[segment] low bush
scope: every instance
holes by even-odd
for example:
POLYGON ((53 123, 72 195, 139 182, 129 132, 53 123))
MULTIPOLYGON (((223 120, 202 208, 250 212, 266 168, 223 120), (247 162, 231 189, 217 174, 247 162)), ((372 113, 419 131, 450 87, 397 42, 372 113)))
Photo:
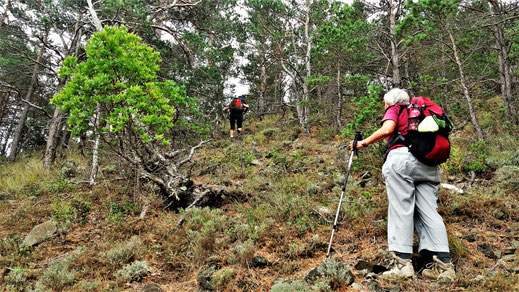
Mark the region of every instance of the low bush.
POLYGON ((116 271, 114 275, 119 281, 124 282, 140 281, 146 276, 152 272, 152 269, 146 261, 136 261, 131 264, 126 266, 116 271))
POLYGON ((110 265, 117 265, 124 264, 129 262, 133 259, 139 254, 139 250, 142 244, 140 239, 137 237, 133 237, 128 241, 117 245, 106 253, 106 257, 107 261, 110 265))

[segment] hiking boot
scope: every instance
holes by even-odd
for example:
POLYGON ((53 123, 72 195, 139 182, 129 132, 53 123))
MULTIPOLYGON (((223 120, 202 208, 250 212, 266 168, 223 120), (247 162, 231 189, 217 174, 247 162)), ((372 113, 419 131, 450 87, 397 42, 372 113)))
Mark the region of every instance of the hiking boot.
POLYGON ((408 278, 414 276, 414 270, 411 259, 402 259, 395 254, 396 253, 391 252, 391 254, 393 258, 393 263, 394 267, 390 270, 383 273, 382 276, 384 278, 408 278))
POLYGON ((433 257, 433 262, 426 265, 426 268, 422 271, 422 275, 427 278, 434 279, 441 283, 449 283, 455 281, 455 274, 454 265, 451 263, 444 263, 438 259, 438 258, 435 254, 433 257))

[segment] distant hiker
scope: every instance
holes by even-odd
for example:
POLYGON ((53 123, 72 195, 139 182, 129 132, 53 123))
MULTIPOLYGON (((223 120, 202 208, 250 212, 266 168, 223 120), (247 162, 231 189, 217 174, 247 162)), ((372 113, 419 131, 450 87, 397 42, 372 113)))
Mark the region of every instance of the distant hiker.
MULTIPOLYGON (((413 232, 415 228, 419 239, 419 248, 420 254, 433 254, 432 261, 422 273, 423 276, 441 281, 453 281, 455 277, 454 267, 450 260, 450 255, 447 234, 444 222, 437 210, 437 201, 438 185, 440 181, 440 173, 438 164, 431 166, 423 163, 414 156, 406 145, 409 139, 401 139, 388 147, 387 157, 382 169, 382 173, 385 180, 388 199, 389 203, 387 224, 388 248, 394 258, 394 267, 390 270, 383 273, 383 277, 394 277, 405 278, 414 276, 414 271, 411 259, 411 254, 413 250, 413 232)), ((361 149, 386 138, 391 142, 397 136, 407 137, 408 131, 408 110, 410 102, 408 94, 402 89, 395 88, 384 94, 385 112, 380 128, 367 138, 357 143, 356 148, 361 149)), ((353 146, 353 140, 350 144, 350 150, 353 146)), ((412 103, 417 99, 413 98, 412 103)))
POLYGON ((235 128, 237 123, 237 131, 239 135, 242 130, 243 114, 245 112, 250 108, 245 102, 244 96, 237 96, 239 97, 234 97, 230 104, 224 108, 224 111, 230 110, 229 120, 230 118, 230 137, 233 138, 235 128))

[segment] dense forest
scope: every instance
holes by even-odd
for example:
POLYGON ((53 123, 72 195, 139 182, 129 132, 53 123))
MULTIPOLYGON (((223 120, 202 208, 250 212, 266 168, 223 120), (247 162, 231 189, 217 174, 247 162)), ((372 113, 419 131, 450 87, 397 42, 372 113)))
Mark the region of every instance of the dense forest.
MULTIPOLYGON (((159 195, 161 204, 145 196, 126 198, 111 203, 121 207, 125 201, 138 200, 139 211, 120 211, 143 217, 158 210, 192 210, 163 216, 184 216, 188 228, 195 228, 198 219, 217 220, 216 213, 196 208, 204 195, 231 197, 248 196, 266 188, 277 194, 268 183, 228 190, 214 185, 230 185, 253 177, 252 165, 260 166, 264 158, 284 172, 264 176, 279 178, 296 189, 302 181, 286 182, 284 173, 294 176, 311 168, 308 157, 324 151, 339 151, 341 156, 356 130, 368 135, 378 128, 384 109, 383 94, 394 87, 406 89, 412 96, 424 96, 441 105, 453 123, 451 159, 441 167, 450 183, 461 182, 470 187, 499 178, 505 199, 490 199, 493 203, 513 209, 517 202, 517 182, 510 173, 519 173, 519 155, 516 144, 519 140, 519 7, 518 1, 490 0, 375 0, 371 1, 285 0, 1 0, 0 10, 0 167, 6 170, 35 158, 38 172, 57 174, 51 185, 38 189, 47 195, 69 191, 73 184, 77 191, 102 186, 111 171, 122 175, 134 189, 159 195), (244 140, 228 141, 225 108, 236 95, 245 95, 250 109, 244 140), (81 177, 72 183, 63 172, 64 165, 75 160, 84 162, 81 177), (295 147, 298 142, 323 145, 302 155, 305 146, 295 147), (215 175, 220 168, 224 178, 203 179, 204 175, 215 175), (294 152, 285 153, 287 147, 294 147, 294 152)), ((296 236, 327 226, 321 219, 310 219, 302 212, 292 216, 288 209, 298 210, 309 203, 294 202, 283 207, 276 218, 304 227, 296 236)), ((367 149, 354 164, 354 171, 366 175, 380 174, 384 148, 383 144, 367 149)), ((7 172, 0 176, 0 201, 28 190, 26 186, 6 186, 7 172)), ((236 280, 227 285, 213 277, 213 284, 223 289, 256 290, 271 286, 276 279, 269 279, 264 286, 248 286, 236 280)), ((16 256, 1 262, 5 275, 29 264, 19 258, 23 250, 16 248, 16 256)), ((191 265, 168 262, 166 270, 178 272, 176 282, 199 270, 191 265)), ((0 253, 12 253, 8 243, 20 243, 11 236, 9 224, 2 221, 0 253)), ((260 223, 254 214, 259 208, 247 210, 249 226, 268 229, 276 223, 260 223)), ((316 241, 287 258, 308 257, 321 248, 316 241)), ((78 224, 84 201, 74 199, 74 219, 66 222, 78 224)), ((518 284, 511 280, 499 287, 500 277, 486 287, 508 289, 518 284)), ((325 193, 318 185, 305 182, 304 193, 325 193)), ((61 290, 65 287, 82 290, 71 281, 53 288, 49 279, 47 289, 61 290)), ((185 260, 204 264, 210 254, 201 253, 185 260)), ((249 266, 247 255, 241 254, 232 264, 249 266)), ((295 269, 284 265, 277 271, 282 275, 292 275, 295 269)), ((250 235, 247 243, 258 248, 260 235, 250 235)), ((372 195, 369 191, 352 190, 369 202, 372 195)), ((471 212, 457 205, 457 209, 445 207, 461 216, 471 212)), ((52 198, 53 219, 62 206, 52 198)), ((315 165, 335 160, 346 163, 330 154, 315 165)), ((506 209, 504 219, 513 221, 514 211, 506 209)), ((459 284, 468 289, 478 287, 467 280, 459 284)), ((214 226, 209 232, 236 232, 214 226)), ((92 290, 114 288, 103 282, 92 290)), ((455 255, 457 259, 469 254, 466 250, 455 255)), ((334 196, 321 201, 336 204, 334 196)), ((348 213, 354 220, 366 215, 348 213)), ((405 289, 431 289, 407 285, 405 289)), ((201 248, 214 249, 214 239, 211 244, 201 248)), ((247 277, 235 271, 232 277, 247 277)), ((461 204, 450 197, 445 201, 461 204)), ((19 289, 15 280, 10 288, 19 289)), ((471 205, 471 198, 462 202, 471 205)))

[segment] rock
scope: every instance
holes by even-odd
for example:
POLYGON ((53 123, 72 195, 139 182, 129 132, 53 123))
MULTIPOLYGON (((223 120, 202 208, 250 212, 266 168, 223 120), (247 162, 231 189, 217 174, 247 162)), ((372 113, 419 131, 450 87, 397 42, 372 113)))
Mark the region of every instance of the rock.
POLYGON ((516 248, 512 246, 513 247, 508 247, 503 250, 503 254, 506 255, 510 255, 514 254, 517 249, 516 248))
POLYGON ((478 245, 478 247, 479 251, 487 257, 493 259, 499 259, 501 256, 501 252, 494 249, 494 247, 487 243, 485 243, 478 245))
POLYGON ((74 161, 66 161, 63 165, 59 172, 61 175, 67 178, 69 178, 73 177, 77 174, 78 170, 78 167, 74 161))
POLYGON ((519 258, 517 255, 513 254, 509 254, 504 256, 503 255, 502 260, 508 262, 512 262, 519 258))
POLYGON ((251 150, 256 158, 261 158, 263 155, 258 149, 254 147, 254 148, 251 149, 251 150))
POLYGON ((372 176, 371 172, 370 171, 366 171, 361 177, 362 180, 371 178, 372 176))
POLYGON ((38 244, 46 240, 54 235, 57 231, 57 226, 56 222, 52 220, 49 220, 45 222, 34 227, 31 231, 25 238, 23 242, 23 245, 30 247, 38 244))
POLYGON ((360 261, 353 267, 357 270, 366 270, 369 272, 367 273, 372 272, 373 268, 373 264, 363 260, 360 261))
POLYGON ((400 287, 396 286, 391 286, 393 287, 387 287, 385 290, 385 291, 390 292, 398 292, 400 291, 400 287))
POLYGON ((364 187, 371 187, 376 185, 378 181, 376 178, 370 178, 368 179, 364 179, 359 182, 359 186, 364 187))
POLYGON ((216 289, 211 281, 211 278, 215 271, 214 267, 210 267, 197 276, 197 281, 199 282, 201 291, 213 291, 216 289))
POLYGON ((267 266, 268 264, 268 262, 264 257, 260 256, 256 256, 252 259, 251 266, 254 268, 263 268, 267 266))
POLYGON ((492 214, 493 217, 499 220, 503 220, 506 219, 507 215, 505 212, 499 209, 496 209, 492 214))
POLYGON ((253 159, 255 160, 252 160, 250 164, 256 166, 261 166, 262 164, 263 163, 259 160, 257 159, 253 159))
POLYGON ((357 283, 354 283, 351 285, 352 289, 359 291, 363 291, 364 287, 363 289, 363 286, 357 283))
POLYGON ((354 280, 354 276, 352 273, 350 268, 342 263, 331 260, 327 260, 322 264, 311 270, 304 279, 307 282, 313 282, 320 278, 325 278, 330 280, 330 284, 336 284, 339 279, 341 283, 347 285, 351 285, 354 280))
POLYGON ((479 282, 485 279, 485 276, 481 275, 476 276, 473 280, 473 281, 478 282, 479 282))
POLYGON ((158 285, 154 284, 147 284, 142 288, 141 292, 162 292, 162 290, 158 285))
POLYGON ((463 190, 453 185, 449 184, 441 183, 440 186, 444 188, 452 191, 459 194, 463 194, 464 192, 463 190))
POLYGON ((329 208, 322 206, 320 206, 316 208, 316 211, 321 215, 326 217, 331 215, 331 210, 329 208))
POLYGON ((369 291, 376 292, 385 292, 385 290, 381 288, 377 282, 373 280, 369 280, 367 283, 367 288, 368 286, 369 291))
POLYGON ((466 236, 465 235, 465 240, 467 240, 469 242, 475 242, 476 240, 476 236, 474 234, 470 234, 466 236))

